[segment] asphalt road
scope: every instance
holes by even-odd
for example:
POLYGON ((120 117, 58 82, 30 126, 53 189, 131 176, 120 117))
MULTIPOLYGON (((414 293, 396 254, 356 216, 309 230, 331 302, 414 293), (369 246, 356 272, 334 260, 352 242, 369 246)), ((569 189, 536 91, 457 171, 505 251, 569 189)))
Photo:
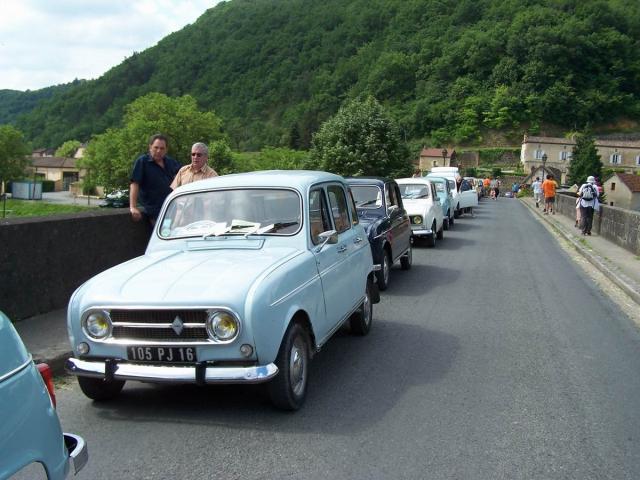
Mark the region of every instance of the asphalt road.
POLYGON ((370 335, 361 339, 340 331, 312 363, 309 394, 303 410, 287 415, 272 409, 259 387, 223 387, 159 386, 128 383, 117 402, 96 404, 83 397, 72 379, 58 389, 58 410, 65 430, 82 434, 89 443, 90 461, 78 478, 85 479, 508 479, 635 479, 640 477, 640 335, 637 328, 563 252, 549 232, 516 200, 502 199, 483 201, 474 218, 462 217, 433 250, 419 245, 414 252, 414 267, 407 272, 394 268, 390 287, 374 310, 374 325, 370 335))

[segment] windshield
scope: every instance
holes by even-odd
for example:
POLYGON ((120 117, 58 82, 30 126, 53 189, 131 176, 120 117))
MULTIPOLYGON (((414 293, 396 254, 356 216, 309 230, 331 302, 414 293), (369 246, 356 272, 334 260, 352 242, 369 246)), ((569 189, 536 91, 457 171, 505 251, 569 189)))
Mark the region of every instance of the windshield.
POLYGON ((435 186, 436 191, 438 194, 442 193, 446 193, 446 191, 445 184, 442 182, 433 182, 433 183, 435 186))
POLYGON ((424 199, 429 197, 429 189, 427 184, 421 183, 414 184, 399 184, 402 199, 424 199))
POLYGON ((246 188, 242 189, 217 190, 191 193, 176 197, 171 201, 161 222, 160 237, 166 239, 197 236, 241 235, 256 234, 273 235, 291 235, 297 233, 301 226, 301 204, 300 197, 295 191, 283 189, 257 189, 246 188))
POLYGON ((383 206, 382 193, 380 188, 374 185, 350 185, 355 202, 357 208, 370 208, 374 209, 383 206))

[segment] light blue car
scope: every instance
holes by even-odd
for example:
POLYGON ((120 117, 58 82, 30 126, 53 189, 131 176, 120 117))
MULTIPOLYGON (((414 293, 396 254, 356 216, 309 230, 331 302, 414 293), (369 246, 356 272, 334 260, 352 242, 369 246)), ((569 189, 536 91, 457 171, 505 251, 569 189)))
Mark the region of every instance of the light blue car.
POLYGON ((447 178, 429 175, 427 178, 434 184, 439 201, 443 212, 444 222, 444 230, 447 230, 454 225, 455 213, 455 207, 453 203, 453 199, 450 184, 447 178))
POLYGON ((372 320, 372 304, 379 301, 370 247, 363 227, 359 223, 351 193, 343 178, 329 173, 305 171, 271 171, 215 177, 179 187, 167 198, 144 255, 106 271, 89 280, 73 294, 68 307, 68 328, 74 355, 67 363, 67 371, 76 375, 83 393, 94 400, 108 400, 118 395, 127 381, 209 384, 267 382, 272 402, 281 409, 298 410, 306 397, 310 359, 346 321, 354 334, 368 334, 372 320))
POLYGON ((79 436, 62 432, 55 408, 55 397, 51 372, 46 364, 35 365, 14 327, 6 316, 0 311, 0 480, 14 478, 59 480, 78 472, 87 463, 88 455, 85 441, 79 436))

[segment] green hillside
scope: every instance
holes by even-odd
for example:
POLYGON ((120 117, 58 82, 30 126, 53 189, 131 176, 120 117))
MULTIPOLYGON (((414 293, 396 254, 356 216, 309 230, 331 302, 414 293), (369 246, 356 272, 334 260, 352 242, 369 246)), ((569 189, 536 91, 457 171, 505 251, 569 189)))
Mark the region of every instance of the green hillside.
POLYGON ((38 104, 44 100, 52 98, 55 94, 60 94, 81 83, 77 80, 67 84, 53 86, 33 91, 29 90, 25 91, 20 91, 4 89, 0 91, 0 124, 4 124, 13 123, 19 115, 32 111, 38 104))
POLYGON ((254 149, 264 145, 307 147, 312 133, 347 99, 369 92, 382 102, 399 122, 407 140, 477 144, 494 130, 520 135, 524 130, 537 133, 542 125, 555 125, 560 131, 577 129, 588 123, 595 125, 640 121, 640 3, 636 0, 285 0, 232 0, 207 11, 193 24, 165 38, 154 47, 132 56, 97 80, 79 83, 64 93, 45 100, 16 123, 37 146, 57 146, 67 139, 85 140, 120 121, 123 106, 144 93, 156 91, 172 95, 193 94, 201 108, 214 110, 222 119, 236 149, 254 149))

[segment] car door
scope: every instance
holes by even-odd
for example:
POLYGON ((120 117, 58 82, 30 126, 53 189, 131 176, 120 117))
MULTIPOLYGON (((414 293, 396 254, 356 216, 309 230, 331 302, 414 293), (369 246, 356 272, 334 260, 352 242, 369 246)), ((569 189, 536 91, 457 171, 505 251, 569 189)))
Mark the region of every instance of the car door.
POLYGON ((477 194, 475 190, 472 186, 468 180, 462 180, 460 187, 460 207, 463 208, 476 207, 478 204, 478 199, 477 194))
POLYGON ((411 228, 409 219, 403 205, 399 189, 395 182, 385 183, 385 196, 387 215, 390 221, 390 230, 391 236, 390 240, 392 247, 392 255, 394 261, 408 249, 411 239, 411 228))
POLYGON ((349 245, 353 242, 351 226, 344 189, 338 184, 331 184, 312 188, 309 193, 310 219, 310 234, 312 245, 312 251, 315 257, 324 295, 324 303, 326 315, 324 321, 319 324, 316 334, 319 342, 323 343, 345 316, 353 307, 355 300, 352 292, 356 289, 353 285, 354 279, 350 273, 349 245), (333 230, 337 232, 338 241, 334 244, 328 242, 322 246, 323 241, 319 236, 319 232, 333 230), (342 202, 339 201, 342 194, 342 202))

